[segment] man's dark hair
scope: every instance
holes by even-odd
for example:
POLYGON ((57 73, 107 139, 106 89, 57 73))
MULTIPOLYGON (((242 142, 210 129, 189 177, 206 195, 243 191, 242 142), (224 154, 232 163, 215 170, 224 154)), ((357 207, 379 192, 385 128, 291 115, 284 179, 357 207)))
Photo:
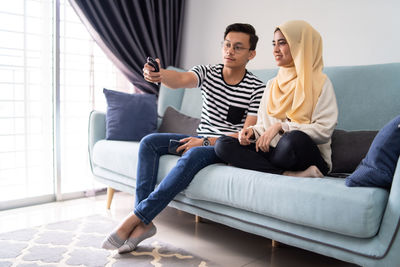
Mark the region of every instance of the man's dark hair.
POLYGON ((228 26, 227 27, 224 34, 224 40, 225 38, 229 32, 240 32, 244 33, 249 34, 250 38, 250 50, 255 50, 257 45, 258 39, 258 35, 257 37, 256 32, 253 26, 249 24, 239 23, 235 23, 228 26))

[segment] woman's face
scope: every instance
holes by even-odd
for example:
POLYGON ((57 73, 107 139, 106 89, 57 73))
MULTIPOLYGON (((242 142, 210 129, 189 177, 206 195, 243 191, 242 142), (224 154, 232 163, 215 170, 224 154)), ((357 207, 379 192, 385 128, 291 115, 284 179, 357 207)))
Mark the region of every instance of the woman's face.
POLYGON ((293 59, 290 50, 290 48, 286 40, 286 39, 280 30, 276 30, 274 34, 274 38, 272 42, 273 48, 273 54, 278 66, 281 67, 285 67, 289 66, 293 63, 293 59))

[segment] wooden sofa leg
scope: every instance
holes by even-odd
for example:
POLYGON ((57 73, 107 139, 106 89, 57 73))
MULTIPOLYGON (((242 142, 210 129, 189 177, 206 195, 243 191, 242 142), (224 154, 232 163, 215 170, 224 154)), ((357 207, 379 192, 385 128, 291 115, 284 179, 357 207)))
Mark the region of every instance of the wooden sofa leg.
POLYGON ((275 240, 271 240, 272 242, 272 248, 277 248, 281 245, 280 244, 279 242, 275 240))
POLYGON ((195 216, 195 222, 197 223, 201 223, 202 222, 202 218, 200 216, 196 215, 195 216))
POLYGON ((107 189, 107 209, 110 209, 111 204, 115 190, 113 188, 109 187, 107 189))

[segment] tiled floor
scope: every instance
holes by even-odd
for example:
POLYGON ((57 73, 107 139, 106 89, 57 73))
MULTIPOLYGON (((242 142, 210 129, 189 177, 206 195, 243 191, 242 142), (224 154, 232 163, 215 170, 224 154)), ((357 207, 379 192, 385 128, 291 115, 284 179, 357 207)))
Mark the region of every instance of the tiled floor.
MULTIPOLYGON (((293 247, 271 248, 271 240, 250 234, 212 222, 195 223, 194 216, 168 207, 155 220, 158 230, 156 238, 162 241, 187 250, 210 260, 223 266, 232 267, 240 266, 253 267, 266 266, 270 267, 315 266, 355 266, 350 264, 293 247)), ((105 210, 105 195, 82 199, 47 204, 0 212, 0 232, 4 232, 63 220, 67 220, 93 214, 103 214, 119 221, 133 208, 133 196, 125 193, 116 193, 110 211, 105 210)))

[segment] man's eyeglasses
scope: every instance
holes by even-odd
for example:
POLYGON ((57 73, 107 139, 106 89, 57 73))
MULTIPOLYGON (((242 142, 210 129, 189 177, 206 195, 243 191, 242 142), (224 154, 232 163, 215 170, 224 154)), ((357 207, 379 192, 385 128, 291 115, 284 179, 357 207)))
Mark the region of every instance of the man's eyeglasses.
POLYGON ((221 44, 222 47, 225 51, 231 48, 232 47, 234 52, 237 54, 238 54, 244 51, 245 50, 250 50, 250 48, 246 48, 241 46, 242 45, 234 45, 233 48, 231 42, 224 40, 226 41, 222 41, 221 44))

